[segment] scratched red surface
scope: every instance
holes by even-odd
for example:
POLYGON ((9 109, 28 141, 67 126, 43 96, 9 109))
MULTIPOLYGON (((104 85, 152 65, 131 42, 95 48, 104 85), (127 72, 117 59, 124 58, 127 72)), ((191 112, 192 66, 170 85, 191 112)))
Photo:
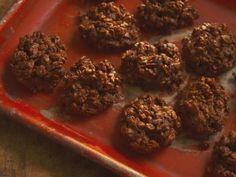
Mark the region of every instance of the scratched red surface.
MULTIPOLYGON (((60 35, 62 40, 67 46, 68 56, 67 68, 73 64, 79 57, 86 55, 97 60, 108 58, 117 67, 119 67, 121 54, 109 54, 98 52, 89 48, 83 41, 80 41, 77 27, 79 12, 83 13, 89 6, 86 0, 29 0, 25 0, 14 7, 0 26, 0 74, 1 78, 0 83, 0 106, 1 110, 27 125, 32 127, 49 136, 71 146, 75 149, 92 159, 110 168, 123 175, 136 176, 136 175, 164 177, 202 177, 203 175, 211 154, 211 148, 203 152, 188 148, 182 149, 179 147, 172 146, 160 152, 147 156, 136 155, 126 149, 120 140, 117 128, 121 106, 117 105, 100 115, 92 118, 85 118, 79 117, 69 118, 58 111, 56 107, 59 100, 60 87, 52 94, 32 94, 24 88, 17 84, 7 69, 8 63, 18 42, 19 37, 34 31, 40 30, 49 34, 56 34, 60 35)), ((200 13, 200 18, 195 25, 200 24, 205 21, 210 22, 226 23, 235 34, 236 32, 236 1, 232 0, 197 0, 191 1, 200 13)), ((124 4, 129 11, 133 13, 141 0, 118 0, 118 3, 124 4)), ((236 129, 236 120, 229 117, 225 130, 236 129)), ((178 43, 180 39, 176 37, 178 43)))

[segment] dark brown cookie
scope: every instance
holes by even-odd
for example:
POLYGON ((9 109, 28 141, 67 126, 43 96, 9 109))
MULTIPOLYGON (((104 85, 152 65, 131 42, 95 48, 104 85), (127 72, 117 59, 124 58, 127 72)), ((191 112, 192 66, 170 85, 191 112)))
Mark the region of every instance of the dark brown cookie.
POLYGON ((141 26, 141 28, 147 31, 152 31, 162 33, 169 33, 174 30, 180 28, 190 25, 192 25, 194 21, 195 20, 199 17, 198 12, 194 9, 193 5, 192 7, 188 1, 189 0, 143 0, 143 1, 138 8, 136 15, 140 26, 141 26))
POLYGON ((28 88, 35 92, 43 91, 44 92, 49 92, 53 90, 53 89, 59 82, 64 75, 64 64, 67 58, 65 50, 65 46, 61 42, 60 38, 56 35, 52 35, 48 36, 43 33, 39 32, 35 32, 31 35, 27 35, 21 38, 19 43, 15 51, 12 59, 10 62, 10 66, 11 70, 14 74, 17 80, 28 88))
POLYGON ((221 130, 224 124, 225 119, 228 112, 228 107, 227 103, 229 98, 226 92, 222 86, 213 78, 202 77, 192 82, 179 94, 176 105, 176 110, 182 120, 183 125, 188 133, 193 137, 199 139, 206 139, 210 136, 221 130))
POLYGON ((133 15, 128 12, 123 6, 119 5, 118 7, 115 3, 111 2, 112 3, 102 3, 96 6, 91 8, 86 14, 80 17, 80 23, 79 27, 81 36, 93 46, 98 49, 108 49, 117 50, 126 49, 130 47, 139 40, 139 29, 135 26, 136 21, 133 15))
POLYGON ((170 145, 176 137, 177 131, 180 127, 180 118, 176 114, 172 107, 167 105, 163 100, 157 97, 154 97, 147 95, 143 96, 140 96, 129 103, 124 107, 123 112, 121 126, 121 133, 125 139, 128 145, 134 150, 140 153, 150 153, 170 145))
POLYGON ((65 111, 70 114, 79 115, 93 115, 101 112, 108 108, 121 99, 122 95, 122 88, 121 81, 113 66, 109 61, 105 60, 101 62, 97 63, 93 63, 89 58, 83 57, 69 70, 65 77, 65 89, 62 98, 62 102, 63 100, 62 106, 65 111))
POLYGON ((199 27, 195 27, 191 35, 183 39, 183 50, 182 48, 183 59, 185 60, 187 69, 191 71, 200 75, 209 76, 216 76, 230 69, 235 66, 236 60, 236 38, 230 31, 226 25, 222 24, 215 24, 205 23, 199 27))
POLYGON ((216 143, 214 149, 212 159, 212 163, 210 168, 208 169, 210 173, 213 177, 236 177, 236 133, 234 130, 227 135, 224 135, 220 140, 220 141, 216 143))
POLYGON ((168 89, 173 90, 177 88, 181 84, 183 80, 182 71, 182 64, 178 50, 178 49, 174 44, 164 41, 157 44, 153 45, 147 42, 140 42, 136 43, 134 47, 130 50, 126 51, 123 55, 121 64, 120 71, 123 76, 124 80, 129 83, 138 85, 142 87, 147 87, 163 89, 168 89))

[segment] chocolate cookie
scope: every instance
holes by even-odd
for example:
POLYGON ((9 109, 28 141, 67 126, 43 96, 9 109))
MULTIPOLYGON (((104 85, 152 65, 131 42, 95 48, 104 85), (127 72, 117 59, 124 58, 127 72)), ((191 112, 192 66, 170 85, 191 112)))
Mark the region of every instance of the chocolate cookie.
POLYGON ((174 30, 180 28, 187 26, 192 25, 194 21, 195 20, 199 17, 198 13, 193 6, 192 7, 188 1, 189 0, 143 0, 143 1, 139 6, 136 14, 139 24, 141 28, 147 31, 152 31, 160 33, 169 33, 174 30))
POLYGON ((140 153, 150 153, 160 149, 161 148, 168 146, 172 143, 176 136, 177 132, 181 125, 180 122, 180 118, 176 114, 172 107, 167 105, 163 100, 157 97, 150 96, 146 94, 145 96, 141 96, 135 99, 126 105, 123 110, 121 126, 121 133, 130 148, 140 153))
POLYGON ((183 59, 185 60, 187 69, 197 74, 207 76, 216 76, 230 69, 235 66, 236 60, 236 38, 230 31, 226 25, 222 24, 216 24, 204 23, 203 25, 195 28, 194 29, 191 35, 183 39, 183 47, 182 51, 183 55, 183 59))
POLYGON ((67 113, 77 115, 93 115, 101 112, 108 108, 121 99, 122 95, 122 88, 121 81, 113 66, 109 61, 105 60, 101 62, 97 63, 93 63, 89 58, 82 57, 75 65, 71 67, 70 71, 66 74, 65 79, 65 87, 62 98, 62 107, 67 113))
POLYGON ((41 32, 35 32, 31 35, 27 35, 21 38, 17 47, 15 51, 12 59, 10 62, 10 66, 11 70, 18 81, 28 88, 35 92, 43 91, 44 92, 48 92, 52 91, 55 86, 56 86, 64 75, 64 64, 67 58, 65 50, 65 46, 61 42, 60 38, 56 35, 46 35, 41 32))
POLYGON ((188 134, 193 137, 199 139, 206 139, 210 136, 222 130, 226 116, 229 110, 227 104, 229 98, 226 92, 222 86, 213 78, 202 77, 192 82, 181 92, 177 98, 176 108, 177 114, 181 117, 183 125, 188 134))
POLYGON ((220 141, 216 143, 214 149, 213 154, 211 167, 209 169, 210 174, 214 177, 236 177, 236 133, 234 130, 227 135, 224 135, 220 140, 220 141))
POLYGON ((126 49, 130 47, 139 40, 139 29, 135 26, 136 21, 132 14, 129 13, 124 7, 120 5, 118 7, 115 3, 111 2, 109 3, 102 3, 96 6, 91 8, 86 14, 80 17, 80 23, 79 27, 82 38, 89 42, 93 46, 98 49, 117 50, 126 49))
POLYGON ((178 49, 174 44, 164 41, 165 42, 160 42, 154 45, 147 42, 140 42, 136 43, 134 47, 123 54, 120 69, 121 74, 122 74, 125 81, 129 83, 138 85, 142 87, 146 87, 164 89, 176 89, 181 84, 183 80, 182 71, 182 64, 179 53, 178 49))

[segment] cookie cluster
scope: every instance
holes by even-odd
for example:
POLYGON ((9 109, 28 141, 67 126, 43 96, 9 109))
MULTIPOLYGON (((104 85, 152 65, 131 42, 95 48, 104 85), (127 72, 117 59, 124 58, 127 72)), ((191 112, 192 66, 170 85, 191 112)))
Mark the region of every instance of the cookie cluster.
POLYGON ((149 153, 154 152, 158 150, 171 144, 175 138, 177 134, 177 130, 180 128, 181 124, 180 119, 175 112, 173 108, 165 103, 161 98, 153 96, 148 95, 144 95, 137 98, 133 100, 124 107, 121 125, 121 133, 127 142, 130 147, 134 150, 141 153, 149 153))
POLYGON ((225 135, 215 144, 213 152, 212 160, 212 164, 210 168, 209 169, 209 173, 215 177, 235 177, 236 175, 236 133, 235 131, 231 131, 228 135, 225 135))
POLYGON ((160 33, 169 33, 176 29, 191 25, 193 24, 194 20, 195 20, 199 17, 198 13, 194 7, 187 1, 189 0, 144 0, 140 5, 138 8, 136 15, 139 22, 140 27, 146 31, 154 31, 160 33))
POLYGON ((98 5, 93 7, 84 15, 80 17, 80 23, 79 28, 81 37, 90 43, 93 47, 97 49, 116 50, 120 50, 129 48, 135 43, 139 40, 139 30, 136 26, 136 21, 133 15, 128 12, 122 5, 116 5, 112 2, 108 3, 102 3, 98 5))
POLYGON ((205 23, 199 27, 195 27, 191 35, 183 39, 183 59, 185 60, 188 70, 200 75, 209 76, 217 76, 232 68, 236 63, 236 38, 229 29, 226 25, 222 24, 209 23, 205 23))
POLYGON ((229 110, 227 105, 229 99, 228 95, 223 87, 213 78, 202 77, 192 82, 179 94, 176 105, 176 110, 182 119, 183 125, 190 135, 195 138, 200 139, 208 139, 212 135, 222 130, 225 120, 225 119, 228 114, 229 110))
POLYGON ((182 63, 180 57, 179 51, 175 44, 164 41, 165 42, 160 42, 154 45, 147 42, 140 42, 136 43, 134 47, 123 54, 121 63, 120 70, 126 82, 138 85, 142 87, 152 87, 156 88, 173 90, 177 88, 181 84, 183 80, 182 69, 182 63))
POLYGON ((90 59, 86 57, 81 57, 75 65, 71 67, 70 71, 66 74, 65 79, 65 88, 62 97, 62 106, 65 111, 70 114, 79 115, 88 115, 86 116, 94 115, 103 111, 108 108, 113 104, 120 100, 122 96, 122 86, 121 81, 119 76, 115 70, 114 66, 107 60, 102 61, 98 63, 93 63, 90 59))
POLYGON ((67 59, 67 55, 65 50, 65 46, 62 43, 59 36, 55 35, 46 35, 41 32, 35 32, 31 35, 27 35, 21 38, 17 47, 14 53, 14 56, 10 62, 10 66, 11 70, 15 76, 16 79, 25 86, 34 92, 50 92, 56 87, 63 76, 65 72, 64 65, 67 59))

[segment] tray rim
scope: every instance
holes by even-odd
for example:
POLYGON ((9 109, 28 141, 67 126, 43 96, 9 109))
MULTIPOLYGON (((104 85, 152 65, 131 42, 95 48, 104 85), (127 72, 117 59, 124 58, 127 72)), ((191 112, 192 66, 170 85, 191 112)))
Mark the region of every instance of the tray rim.
POLYGON ((84 139, 77 134, 72 130, 63 126, 60 128, 61 130, 55 128, 53 125, 57 126, 58 124, 51 120, 44 118, 44 116, 39 116, 44 119, 44 121, 49 123, 53 126, 50 126, 45 123, 34 121, 34 117, 15 107, 10 105, 13 104, 7 100, 2 100, 3 95, 0 94, 0 111, 8 117, 30 128, 31 129, 35 130, 43 135, 60 143, 71 148, 83 156, 88 158, 93 161, 107 168, 120 175, 125 176, 135 177, 139 176, 142 177, 147 176, 137 171, 106 155, 88 146, 84 139), (66 134, 62 132, 68 132, 66 134), (74 138, 75 135, 77 139, 74 138))
MULTIPOLYGON (((69 134, 77 134, 70 129, 63 126, 60 127, 60 129, 56 129, 55 127, 47 125, 45 123, 34 121, 34 116, 28 114, 24 111, 21 110, 13 104, 17 104, 9 98, 3 93, 0 93, 0 112, 4 114, 9 118, 11 118, 24 125, 31 129, 35 130, 41 134, 62 144, 69 147, 77 152, 81 155, 118 174, 123 176, 138 177, 136 176, 145 177, 146 175, 139 172, 130 167, 129 167, 115 159, 96 150, 88 146, 85 141, 77 135, 76 139, 69 134), (69 133, 66 135, 62 133, 65 131, 69 133)), ((0 21, 0 33, 15 16, 20 9, 24 7, 24 5, 30 0, 20 0, 13 4, 8 10, 5 14, 0 21)), ((45 119, 44 121, 48 122, 52 125, 57 123, 54 121, 45 118, 44 116, 40 115, 41 118, 45 119)))

